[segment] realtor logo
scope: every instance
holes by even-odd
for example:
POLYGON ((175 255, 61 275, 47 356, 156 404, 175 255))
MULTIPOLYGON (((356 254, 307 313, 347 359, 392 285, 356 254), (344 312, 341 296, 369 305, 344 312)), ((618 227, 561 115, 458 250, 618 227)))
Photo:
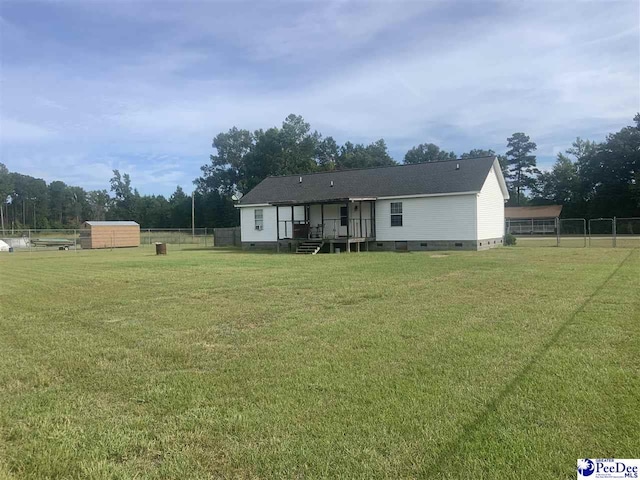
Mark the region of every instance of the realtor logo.
POLYGON ((593 474, 595 469, 593 461, 589 459, 578 459, 577 465, 578 473, 583 477, 587 477, 593 474))
POLYGON ((613 479, 640 479, 640 459, 600 459, 578 459, 577 464, 577 476, 578 480, 613 479))

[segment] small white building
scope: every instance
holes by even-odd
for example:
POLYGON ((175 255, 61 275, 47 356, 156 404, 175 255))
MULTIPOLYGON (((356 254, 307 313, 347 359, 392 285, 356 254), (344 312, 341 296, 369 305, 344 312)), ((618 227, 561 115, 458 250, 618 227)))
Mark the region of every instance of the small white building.
POLYGON ((244 249, 268 249, 316 253, 322 249, 326 251, 358 249, 379 250, 480 250, 502 245, 505 225, 504 204, 509 197, 498 160, 493 156, 440 162, 273 177, 266 178, 239 201, 242 245, 244 249))

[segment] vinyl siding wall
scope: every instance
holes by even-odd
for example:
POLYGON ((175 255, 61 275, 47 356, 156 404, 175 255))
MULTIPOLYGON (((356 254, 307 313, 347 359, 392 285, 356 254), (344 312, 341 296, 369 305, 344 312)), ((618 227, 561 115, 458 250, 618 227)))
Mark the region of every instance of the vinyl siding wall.
MULTIPOLYGON (((277 239, 276 208, 279 208, 280 234, 280 239, 290 238, 292 234, 292 214, 290 206, 282 206, 278 207, 272 206, 264 206, 262 207, 241 207, 241 237, 243 242, 275 242, 277 239), (263 230, 255 230, 255 209, 263 209, 263 230), (285 233, 285 221, 286 223, 286 236, 285 233)), ((304 206, 294 206, 294 220, 304 220, 304 206)))
POLYGON ((242 242, 274 242, 277 240, 276 236, 276 207, 269 206, 263 207, 240 207, 241 227, 241 236, 242 242), (263 230, 255 230, 255 209, 263 209, 263 230))
POLYGON ((376 205, 376 240, 381 241, 443 240, 477 240, 476 219, 477 194, 467 194, 465 195, 441 196, 417 198, 405 198, 394 200, 377 200, 376 205), (391 202, 403 202, 403 226, 391 227, 390 206, 391 202))
POLYGON ((478 239, 502 238, 504 234, 505 217, 504 216, 504 197, 495 170, 495 165, 489 173, 481 191, 477 199, 477 213, 478 239))

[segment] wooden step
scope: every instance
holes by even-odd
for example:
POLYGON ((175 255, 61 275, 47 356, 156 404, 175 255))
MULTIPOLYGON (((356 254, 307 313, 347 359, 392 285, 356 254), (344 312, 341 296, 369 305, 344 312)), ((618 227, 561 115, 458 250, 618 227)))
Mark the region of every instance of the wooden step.
POLYGON ((305 254, 310 255, 308 254, 314 255, 318 253, 323 246, 324 242, 320 240, 310 240, 302 243, 298 246, 296 250, 296 254, 305 254))

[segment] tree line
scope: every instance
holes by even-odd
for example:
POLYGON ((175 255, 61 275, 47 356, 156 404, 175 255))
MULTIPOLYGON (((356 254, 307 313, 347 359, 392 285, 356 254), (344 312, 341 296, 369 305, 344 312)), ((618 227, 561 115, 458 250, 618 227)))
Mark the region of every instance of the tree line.
MULTIPOLYGON (((516 132, 506 139, 506 150, 502 153, 480 148, 459 154, 442 149, 433 143, 423 143, 410 148, 404 156, 403 163, 408 164, 497 155, 511 195, 508 205, 564 204, 563 216, 584 218, 640 216, 640 113, 634 117, 634 124, 608 135, 602 143, 577 138, 566 152, 559 153, 553 167, 547 171, 539 171, 535 154, 537 146, 526 133, 516 132)), ((398 165, 389 153, 384 138, 368 144, 347 142, 340 146, 332 137, 324 137, 299 116, 291 114, 285 119, 281 126, 253 131, 234 127, 215 136, 212 145, 215 150, 207 164, 201 167, 202 175, 193 181, 196 187, 194 195, 196 227, 236 226, 240 221, 231 196, 247 193, 267 176, 398 165)), ((179 185, 169 198, 159 195, 142 195, 132 186, 129 174, 114 170, 109 190, 88 190, 56 181, 47 184, 44 180, 10 171, 0 162, 0 219, 3 228, 78 228, 84 220, 134 220, 148 228, 189 228, 191 224, 191 199, 179 185)))
MULTIPOLYGON (((179 185, 169 198, 159 195, 141 195, 131 184, 130 175, 114 170, 109 189, 88 191, 80 187, 67 185, 59 180, 47 184, 44 180, 8 170, 4 164, 0 163, 0 220, 2 230, 41 229, 62 229, 79 228, 85 220, 134 220, 147 228, 191 228, 192 199, 179 185)), ((196 227, 236 226, 238 221, 236 210, 231 199, 223 196, 217 192, 194 192, 196 227)))
MULTIPOLYGON (((502 154, 490 149, 477 148, 460 154, 443 149, 432 143, 423 143, 408 149, 403 160, 404 164, 431 162, 495 155, 499 160, 510 194, 509 206, 555 204, 564 204, 563 216, 590 218, 618 216, 640 216, 640 113, 634 117, 634 124, 609 135, 600 143, 577 138, 566 152, 558 154, 555 164, 549 171, 539 171, 535 152, 538 146, 524 132, 516 132, 506 139, 506 149, 502 154)), ((396 161, 389 155, 385 141, 381 139, 367 145, 348 142, 341 146, 331 137, 324 137, 299 116, 289 115, 284 121, 281 128, 251 131, 234 127, 217 135, 213 140, 214 154, 210 156, 210 162, 202 167, 202 176, 195 181, 199 191, 206 192, 215 191, 226 197, 235 193, 247 193, 267 176, 398 165, 396 161)))

